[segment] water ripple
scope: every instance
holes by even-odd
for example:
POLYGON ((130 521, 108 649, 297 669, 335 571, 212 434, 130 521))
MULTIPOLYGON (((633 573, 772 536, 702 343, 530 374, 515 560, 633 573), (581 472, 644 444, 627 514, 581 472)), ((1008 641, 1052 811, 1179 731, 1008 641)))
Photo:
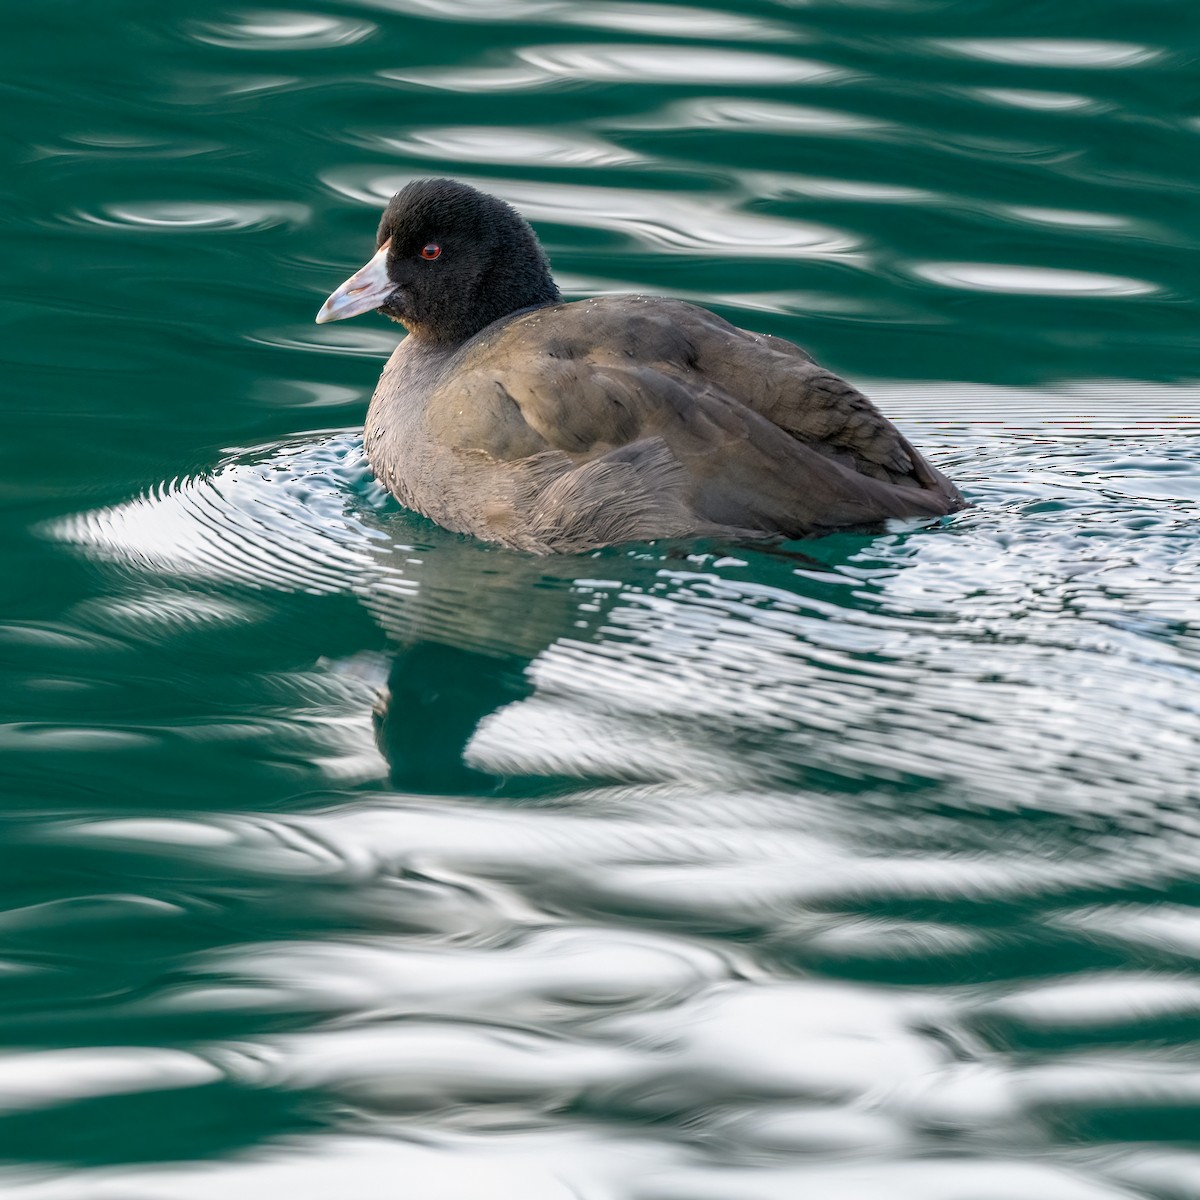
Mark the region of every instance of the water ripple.
POLYGON ((79 218, 90 223, 115 228, 128 227, 172 233, 188 231, 202 232, 262 230, 282 225, 296 226, 305 223, 310 215, 307 206, 298 203, 196 202, 128 202, 106 206, 99 214, 81 213, 79 218))
POLYGON ((533 89, 558 82, 694 84, 701 83, 716 87, 750 83, 761 87, 805 83, 829 83, 847 78, 848 72, 826 63, 746 51, 714 50, 688 46, 561 45, 528 47, 517 50, 512 65, 492 67, 461 67, 391 70, 380 72, 384 78, 454 91, 497 91, 533 89))
POLYGON ((1026 206, 1011 206, 1006 212, 1020 219, 1040 224, 1086 229, 1128 229, 1131 224, 1130 219, 1116 214, 1089 212, 1080 212, 1057 209, 1026 206))
POLYGON ((628 121, 622 128, 675 130, 688 129, 749 130, 787 134, 813 134, 878 133, 894 127, 880 118, 849 112, 753 99, 700 97, 671 105, 660 113, 628 121))
POLYGON ((799 41, 802 36, 794 26, 718 9, 607 0, 582 7, 569 0, 497 0, 482 7, 477 0, 362 0, 372 7, 409 13, 430 19, 471 22, 512 22, 532 20, 543 24, 577 26, 613 30, 636 36, 658 36, 729 41, 799 41))
POLYGON ((416 130, 405 136, 369 135, 360 139, 368 146, 409 156, 466 162, 520 165, 533 161, 560 166, 594 167, 632 164, 646 161, 643 157, 598 138, 578 133, 566 134, 549 129, 482 126, 476 127, 416 130))
MULTIPOLYGON (((640 189, 619 189, 557 183, 532 184, 517 180, 488 180, 485 186, 519 208, 530 220, 611 230, 663 251, 744 257, 767 256, 780 258, 845 257, 858 248, 856 240, 848 233, 807 222, 777 218, 746 211, 729 200, 710 195, 693 199, 677 193, 640 189)), ((342 168, 325 174, 324 181, 338 193, 374 207, 384 203, 412 177, 342 168)))
POLYGON ((38 145, 33 152, 36 158, 67 158, 103 160, 178 159, 220 153, 226 148, 217 142, 198 139, 190 140, 112 130, 80 132, 66 135, 57 143, 38 145))
POLYGON ((342 590, 348 573, 369 565, 371 545, 378 538, 366 526, 347 520, 346 507, 352 489, 371 487, 358 438, 342 438, 307 448, 302 459, 287 449, 264 462, 233 461, 209 478, 173 480, 131 504, 82 515, 55 527, 54 536, 88 547, 102 557, 123 557, 132 550, 135 560, 206 578, 221 577, 256 586, 273 583, 286 588, 300 586, 310 591, 342 590))
MULTIPOLYGON (((786 1161, 731 1165, 704 1153, 685 1153, 667 1142, 599 1129, 585 1133, 471 1132, 398 1138, 337 1136, 321 1138, 301 1152, 291 1145, 261 1151, 251 1159, 206 1164, 198 1186, 196 1166, 133 1167, 118 1178, 99 1170, 73 1172, 69 1183, 12 1178, 7 1187, 14 1200, 124 1200, 132 1194, 172 1200, 197 1200, 201 1196, 353 1195, 358 1200, 383 1200, 394 1195, 396 1178, 428 1200, 484 1196, 497 1200, 569 1200, 598 1186, 619 1200, 726 1200, 731 1194, 747 1200, 782 1200, 802 1194, 809 1200, 868 1200, 883 1195, 899 1200, 960 1200, 965 1196, 1002 1200, 1029 1195, 1051 1200, 1130 1200, 1127 1187, 1095 1178, 1095 1169, 985 1155, 970 1158, 934 1153, 914 1159, 797 1164, 786 1161)), ((1161 1163, 1135 1162, 1137 1176, 1162 1179, 1161 1163)), ((847 1120, 862 1123, 861 1114, 851 1112, 847 1120)), ((1109 1169, 1120 1170, 1121 1158, 1109 1169)))
POLYGON ((614 30, 637 36, 658 36, 727 41, 754 41, 795 42, 804 40, 799 31, 792 26, 719 9, 643 3, 616 3, 608 2, 581 7, 570 3, 555 5, 542 13, 543 18, 563 24, 614 30))
POLYGON ((1044 112, 1086 112, 1093 113, 1104 111, 1107 106, 1090 97, 1073 93, 1004 88, 973 88, 970 94, 998 104, 1044 112))
POLYGON ((514 1021, 570 1023, 582 1012, 660 1009, 729 974, 729 963, 711 950, 652 935, 591 928, 537 930, 515 946, 481 953, 477 948, 420 949, 394 940, 264 943, 218 954, 193 963, 191 987, 163 995, 149 1011, 208 1011, 231 1007, 242 1013, 254 1010, 327 1014, 370 1012, 484 1020, 502 1007, 514 1021))
POLYGON ((774 199, 797 197, 888 204, 931 204, 945 199, 936 193, 907 186, 869 181, 822 178, 777 172, 738 172, 739 182, 751 193, 774 199))
MULTIPOLYGON (((244 335, 248 341, 261 345, 316 353, 366 357, 386 359, 394 349, 398 339, 397 334, 385 329, 371 328, 364 323, 354 327, 334 326, 313 328, 310 323, 279 329, 256 330, 244 335)), ((313 390, 314 385, 305 384, 306 393, 310 396, 322 394, 313 390)), ((331 265, 330 274, 336 274, 339 268, 331 265)))
POLYGON ((190 1054, 176 1050, 123 1046, 125 1047, 47 1050, 24 1053, 7 1053, 0 1057, 0 1112, 50 1107, 89 1097, 151 1092, 173 1088, 200 1086, 221 1077, 216 1068, 190 1054))
POLYGON ((1161 56, 1162 51, 1142 45, 1081 39, 1045 39, 993 38, 989 39, 944 39, 931 44, 948 52, 965 57, 990 62, 1025 66, 1075 68, 1118 68, 1148 64, 1161 56))
POLYGON ((939 0, 680 7, 648 0, 363 0, 291 9, 243 0, 218 12, 67 24, 29 8, 19 30, 43 29, 44 51, 8 65, 35 151, 10 197, 13 418, 4 496, 15 501, 0 639, 0 745, 5 759, 1 986, 0 1191, 16 1200, 417 1195, 435 1200, 749 1200, 1176 1199, 1197 1193, 1200 717, 1200 390, 1195 369, 1187 30, 1152 40, 1151 17, 1087 9, 1020 30, 939 0), (380 319, 315 328, 302 297, 345 277, 384 200, 415 173, 471 172, 537 220, 569 292, 670 292, 802 342, 851 375, 965 489, 973 506, 944 522, 776 545, 645 545, 547 561, 474 543, 399 509, 369 475, 351 418, 401 331, 380 319), (161 312, 111 310, 165 275, 176 283, 161 312), (314 412, 340 428, 292 436, 314 412))
POLYGON ((1040 295, 1061 295, 1077 297, 1126 297, 1152 294, 1161 290, 1157 285, 1146 281, 1083 271, 1009 264, 967 263, 927 263, 913 266, 914 273, 932 282, 963 289, 1004 293, 1040 295))
POLYGON ((247 11, 236 15, 232 20, 193 25, 193 35, 200 41, 225 48, 261 51, 307 49, 321 49, 358 43, 378 32, 371 22, 338 18, 323 14, 273 11, 247 11))

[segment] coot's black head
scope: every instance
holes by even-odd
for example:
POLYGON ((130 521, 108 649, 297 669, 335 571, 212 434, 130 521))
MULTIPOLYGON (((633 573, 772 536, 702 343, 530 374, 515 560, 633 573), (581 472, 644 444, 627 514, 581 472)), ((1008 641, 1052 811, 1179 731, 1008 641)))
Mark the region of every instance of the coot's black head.
POLYGON ((379 224, 376 256, 330 296, 316 318, 318 322, 343 319, 374 308, 402 323, 420 339, 441 344, 457 344, 499 318, 520 309, 555 302, 560 298, 547 258, 529 224, 508 203, 451 179, 424 179, 412 182, 391 199, 379 224))

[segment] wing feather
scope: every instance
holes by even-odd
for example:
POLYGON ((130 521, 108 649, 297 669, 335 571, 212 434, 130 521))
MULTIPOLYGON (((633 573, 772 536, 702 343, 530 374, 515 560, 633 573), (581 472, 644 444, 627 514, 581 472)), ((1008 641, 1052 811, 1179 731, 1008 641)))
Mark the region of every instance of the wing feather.
POLYGON ((616 297, 555 307, 552 340, 537 332, 543 312, 516 319, 473 344, 446 384, 435 390, 426 417, 438 441, 512 466, 510 492, 504 501, 551 546, 571 543, 571 526, 606 531, 600 542, 719 528, 798 534, 833 526, 871 523, 887 516, 937 515, 953 507, 958 495, 861 393, 788 342, 742 331, 703 309, 678 301, 616 297))

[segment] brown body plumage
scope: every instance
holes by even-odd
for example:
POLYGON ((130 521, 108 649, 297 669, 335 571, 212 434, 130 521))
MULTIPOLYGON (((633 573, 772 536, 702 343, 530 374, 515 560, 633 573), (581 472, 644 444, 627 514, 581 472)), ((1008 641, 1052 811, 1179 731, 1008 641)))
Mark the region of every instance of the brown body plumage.
MULTIPOLYGON (((420 181, 394 199, 380 227, 379 307, 411 328, 382 373, 366 419, 366 452, 373 469, 400 501, 448 528, 534 553, 573 552, 626 541, 710 535, 735 537, 796 536, 875 525, 890 517, 937 517, 963 506, 957 488, 925 460, 866 397, 787 340, 745 332, 695 305, 664 298, 625 295, 561 304, 539 246, 540 271, 530 271, 525 222, 503 203, 451 181, 420 181), (478 293, 475 307, 510 314, 473 328, 466 315, 478 293), (412 261, 433 246, 450 262, 412 261), (453 321, 430 319, 450 307, 453 321), (469 214, 472 237, 458 232, 469 214), (438 335, 450 323, 455 336, 438 335)), ((355 295, 351 280, 326 304, 336 318, 338 297, 355 295)))

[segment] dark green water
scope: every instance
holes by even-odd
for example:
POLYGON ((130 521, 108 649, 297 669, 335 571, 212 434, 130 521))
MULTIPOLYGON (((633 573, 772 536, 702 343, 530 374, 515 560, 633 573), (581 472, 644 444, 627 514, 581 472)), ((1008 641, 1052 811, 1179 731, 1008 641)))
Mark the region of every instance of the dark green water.
POLYGON ((377 0, 236 6, 50 1, 8 8, 0 53, 10 161, 3 213, 3 438, 0 442, 0 1192, 20 1200, 433 1197, 448 1200, 1089 1200, 1200 1197, 1200 707, 1199 384, 1200 26, 1191 0, 1022 4, 977 0, 744 0, 735 7, 552 0, 377 0), (356 433, 380 364, 400 331, 378 317, 317 328, 319 302, 370 253, 379 204, 407 178, 452 173, 508 197, 536 223, 569 295, 633 289, 685 295, 748 327, 793 338, 865 388, 975 501, 944 527, 814 541, 788 556, 721 546, 648 547, 542 562, 446 535, 383 499, 361 461, 356 433))

